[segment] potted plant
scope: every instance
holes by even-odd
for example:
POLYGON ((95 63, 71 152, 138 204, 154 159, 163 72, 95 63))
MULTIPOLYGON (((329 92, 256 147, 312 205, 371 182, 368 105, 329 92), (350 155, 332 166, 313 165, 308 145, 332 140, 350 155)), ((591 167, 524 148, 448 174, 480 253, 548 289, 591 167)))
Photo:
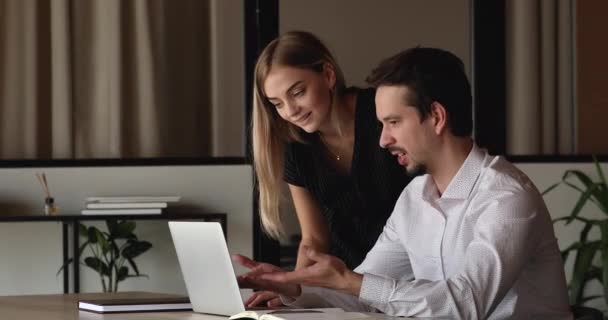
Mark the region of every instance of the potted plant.
POLYGON ((567 170, 563 175, 561 181, 551 186, 542 193, 544 195, 560 185, 565 185, 581 194, 569 215, 555 219, 554 222, 563 222, 568 225, 575 221, 584 225, 577 241, 571 244, 561 252, 564 264, 570 255, 574 254, 574 264, 569 285, 569 298, 572 305, 579 306, 591 300, 603 297, 608 304, 608 284, 604 280, 608 281, 608 187, 606 178, 597 159, 592 157, 599 177, 599 181, 595 181, 584 173, 578 170, 567 170), (584 296, 585 285, 592 280, 598 280, 603 286, 603 295, 584 296), (600 219, 581 216, 581 211, 588 202, 593 203, 605 216, 600 219), (593 228, 599 230, 600 238, 592 238, 588 235, 593 228), (600 263, 596 264, 598 255, 600 263))
MULTIPOLYGON (((110 219, 106 221, 107 231, 102 231, 92 225, 88 227, 81 223, 79 225, 79 236, 85 240, 79 247, 79 256, 83 259, 81 263, 96 271, 99 274, 103 292, 118 292, 118 287, 120 282, 130 277, 147 277, 147 275, 141 274, 134 260, 136 257, 149 250, 152 246, 151 242, 139 240, 134 232, 136 225, 135 221, 119 220, 114 220, 110 219), (83 253, 88 249, 93 255, 84 258, 83 253)), ((63 263, 58 273, 73 261, 73 257, 63 263)))

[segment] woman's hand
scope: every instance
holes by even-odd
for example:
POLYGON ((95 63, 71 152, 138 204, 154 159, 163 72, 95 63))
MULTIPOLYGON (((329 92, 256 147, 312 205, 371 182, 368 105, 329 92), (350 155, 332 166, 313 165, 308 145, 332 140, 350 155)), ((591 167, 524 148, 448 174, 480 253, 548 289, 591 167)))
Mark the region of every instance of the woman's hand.
POLYGON ((357 296, 359 295, 363 276, 348 269, 343 261, 336 257, 318 252, 316 250, 308 248, 301 249, 313 263, 309 266, 290 272, 281 271, 280 269, 262 273, 258 275, 259 279, 272 282, 276 285, 281 284, 294 284, 321 287, 338 290, 357 296))

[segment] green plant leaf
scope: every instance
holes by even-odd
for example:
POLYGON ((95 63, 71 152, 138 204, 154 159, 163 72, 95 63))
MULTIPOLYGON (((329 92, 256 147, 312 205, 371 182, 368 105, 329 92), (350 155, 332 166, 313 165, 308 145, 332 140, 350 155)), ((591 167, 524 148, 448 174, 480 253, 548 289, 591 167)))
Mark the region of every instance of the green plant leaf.
POLYGON ((95 244, 96 244, 98 239, 97 237, 97 233, 101 233, 100 232, 97 228, 93 226, 89 226, 88 230, 87 231, 87 238, 90 243, 95 244))
POLYGON ((133 259, 129 258, 127 258, 127 260, 129 264, 133 269, 136 275, 139 276, 140 274, 139 270, 136 264, 133 259))
POLYGON ((131 274, 126 277, 128 278, 132 278, 143 277, 149 279, 149 276, 145 274, 141 274, 135 275, 131 274))
POLYGON ((566 170, 563 176, 562 180, 567 180, 570 176, 574 176, 580 180, 587 189, 594 183, 590 177, 581 171, 579 170, 566 170))
POLYGON ((85 265, 86 265, 100 274, 100 275, 105 276, 110 276, 110 270, 106 264, 102 261, 99 259, 95 257, 88 257, 84 259, 85 265))
MULTIPOLYGON (((581 189, 573 184, 569 182, 565 181, 563 183, 567 185, 567 186, 580 192, 580 193, 584 193, 586 191, 582 189, 581 189)), ((602 205, 599 203, 598 203, 596 199, 592 197, 590 199, 601 211, 602 205)))
POLYGON ((124 266, 123 266, 118 270, 117 275, 117 282, 118 282, 122 281, 126 279, 128 275, 128 267, 124 266))
POLYGON ((591 266, 589 270, 586 272, 585 277, 585 281, 596 280, 597 280, 602 283, 603 283, 603 279, 602 275, 603 269, 596 266, 591 266))
POLYGON ((129 238, 131 234, 132 234, 136 227, 136 223, 133 221, 123 221, 119 223, 118 223, 113 231, 113 234, 114 238, 121 238, 126 239, 124 238, 129 238))
POLYGON ((585 192, 584 191, 584 190, 570 182, 565 180, 562 180, 562 184, 563 183, 569 187, 580 192, 581 193, 585 192))
POLYGON ((111 250, 113 251, 113 256, 115 257, 119 257, 120 255, 120 250, 115 240, 114 239, 110 239, 109 241, 111 250))
MULTIPOLYGON (((606 220, 600 225, 601 235, 601 242, 602 264, 602 279, 608 279, 608 220, 606 220)), ((603 286, 604 296, 606 302, 608 303, 608 286, 603 286)))
POLYGON ((569 216, 566 216, 554 219, 553 218, 553 223, 555 223, 561 221, 566 221, 570 219, 574 219, 574 220, 582 222, 586 224, 590 223, 591 224, 597 224, 602 220, 595 220, 578 217, 578 216, 573 218, 569 216))
POLYGON ((591 184, 589 188, 582 194, 577 202, 570 215, 570 219, 567 220, 566 224, 572 223, 571 222, 575 219, 573 218, 577 217, 584 206, 597 189, 597 184, 591 184))
POLYGON ((572 244, 567 248, 562 251, 561 250, 562 262, 565 264, 569 255, 569 253, 573 250, 577 250, 581 247, 581 243, 580 242, 576 242, 572 244))
POLYGON ((83 253, 89 243, 88 239, 87 241, 86 241, 80 245, 78 252, 79 252, 79 257, 82 257, 83 255, 83 253))
POLYGON ((79 236, 82 237, 86 238, 88 237, 88 233, 87 228, 84 224, 80 223, 79 224, 79 236))
POLYGON ((594 154, 592 157, 597 171, 602 183, 605 185, 607 185, 607 181, 604 174, 600 164, 594 154))
POLYGON ((551 191, 557 187, 562 183, 559 182, 557 183, 556 183, 552 185, 546 189, 540 194, 543 195, 543 196, 551 191))
POLYGON ((570 284, 570 304, 579 304, 582 297, 583 291, 586 283, 585 276, 591 265, 593 259, 600 245, 600 241, 594 241, 586 244, 582 244, 578 250, 576 256, 570 284))
POLYGON ((597 171, 600 178, 599 190, 596 196, 597 200, 602 204, 598 205, 607 216, 608 214, 608 186, 606 178, 599 162, 595 156, 593 156, 594 163, 597 171))
POLYGON ((605 187, 605 183, 600 182, 598 183, 594 183, 591 178, 582 172, 578 170, 568 170, 564 176, 569 175, 567 176, 573 175, 577 178, 584 184, 585 188, 585 192, 589 191, 590 188, 595 185, 594 191, 592 192, 594 203, 599 207, 602 212, 608 212, 608 199, 603 199, 606 198, 602 196, 601 186, 604 185, 605 187))
MULTIPOLYGON (((117 264, 117 259, 113 257, 110 257, 109 261, 108 259, 108 268, 111 270, 116 269, 117 264)), ((116 271, 118 270, 114 270, 116 271)))
POLYGON ((581 298, 581 305, 587 302, 600 298, 604 297, 600 295, 591 295, 593 296, 589 296, 581 298))
POLYGON ((116 220, 114 219, 107 219, 106 221, 105 219, 106 226, 107 228, 111 238, 115 238, 115 235, 114 235, 117 224, 118 224, 116 220))
POLYGON ((65 261, 64 262, 58 270, 56 274, 56 276, 58 276, 64 268, 68 266, 73 260, 73 258, 70 258, 65 261))
POLYGON ((110 246, 106 238, 103 233, 98 230, 97 229, 96 236, 98 245, 100 246, 104 255, 109 251, 110 247, 110 246))
POLYGON ((586 223, 581 232, 579 239, 580 243, 586 243, 587 241, 587 237, 590 230, 593 226, 593 224, 591 223, 586 223))
POLYGON ((124 258, 128 259, 132 259, 136 257, 150 249, 153 245, 149 242, 145 241, 141 241, 129 240, 129 242, 127 246, 122 250, 121 254, 124 258))
POLYGON ((581 247, 581 243, 580 242, 576 242, 572 244, 567 248, 562 251, 563 252, 568 252, 573 250, 577 250, 581 247))

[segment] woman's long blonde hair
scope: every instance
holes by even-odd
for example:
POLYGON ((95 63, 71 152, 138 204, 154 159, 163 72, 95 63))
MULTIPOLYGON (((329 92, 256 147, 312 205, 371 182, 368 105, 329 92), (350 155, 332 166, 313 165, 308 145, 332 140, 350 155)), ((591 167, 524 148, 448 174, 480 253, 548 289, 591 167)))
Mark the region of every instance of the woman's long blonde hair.
MULTIPOLYGON (((326 64, 332 66, 335 73, 336 83, 333 93, 333 102, 345 92, 345 83, 343 75, 333 56, 327 48, 317 37, 310 33, 301 31, 291 31, 283 34, 269 43, 260 55, 255 66, 252 126, 252 137, 254 165, 259 191, 259 207, 262 225, 265 232, 276 239, 280 238, 284 235, 279 206, 283 180, 285 144, 294 141, 304 142, 300 134, 300 129, 281 118, 278 114, 274 105, 269 102, 263 90, 264 83, 272 67, 276 65, 293 67, 310 70, 321 73, 326 64)), ((335 113, 341 111, 332 109, 330 115, 330 119, 336 119, 335 113)))

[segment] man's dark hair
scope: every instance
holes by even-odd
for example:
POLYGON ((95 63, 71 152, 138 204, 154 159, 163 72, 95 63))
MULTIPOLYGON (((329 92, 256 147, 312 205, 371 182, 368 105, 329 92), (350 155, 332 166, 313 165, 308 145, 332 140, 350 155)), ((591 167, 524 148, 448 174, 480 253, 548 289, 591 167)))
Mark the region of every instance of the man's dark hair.
POLYGON ((440 103, 445 107, 447 114, 447 124, 455 136, 470 136, 472 132, 472 104, 471 87, 464 70, 464 64, 456 55, 444 50, 433 48, 414 47, 399 53, 382 61, 372 72, 366 80, 372 87, 389 86, 407 86, 409 94, 404 98, 406 103, 417 108, 423 121, 431 112, 431 104, 436 101, 440 103))

